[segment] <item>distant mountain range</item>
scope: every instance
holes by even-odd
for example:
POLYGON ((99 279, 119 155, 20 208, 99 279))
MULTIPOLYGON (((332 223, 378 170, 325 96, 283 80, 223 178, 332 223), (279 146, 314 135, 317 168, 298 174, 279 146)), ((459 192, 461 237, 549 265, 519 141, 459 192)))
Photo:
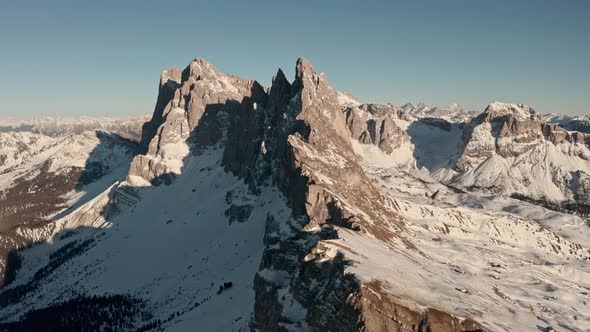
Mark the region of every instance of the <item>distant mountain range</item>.
POLYGON ((21 120, 5 118, 5 119, 0 118, 0 133, 5 132, 30 132, 53 137, 70 135, 71 134, 80 134, 86 131, 115 131, 121 134, 135 136, 141 136, 141 127, 144 122, 149 120, 150 116, 132 117, 60 117, 56 118, 48 117, 21 120))

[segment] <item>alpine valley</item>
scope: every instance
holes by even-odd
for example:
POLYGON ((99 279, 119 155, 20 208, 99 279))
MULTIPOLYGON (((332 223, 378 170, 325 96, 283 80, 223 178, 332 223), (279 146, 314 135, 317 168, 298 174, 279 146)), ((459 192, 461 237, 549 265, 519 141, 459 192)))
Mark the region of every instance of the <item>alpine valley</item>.
POLYGON ((564 331, 590 331, 590 117, 538 113, 526 105, 494 102, 481 112, 465 112, 458 104, 436 108, 423 104, 361 104, 353 96, 333 90, 324 74, 318 74, 306 59, 298 59, 293 82, 279 69, 268 88, 253 80, 225 74, 203 59, 195 59, 184 70, 173 68, 162 71, 154 115, 134 118, 5 120, 0 122, 0 330, 11 331, 564 331))

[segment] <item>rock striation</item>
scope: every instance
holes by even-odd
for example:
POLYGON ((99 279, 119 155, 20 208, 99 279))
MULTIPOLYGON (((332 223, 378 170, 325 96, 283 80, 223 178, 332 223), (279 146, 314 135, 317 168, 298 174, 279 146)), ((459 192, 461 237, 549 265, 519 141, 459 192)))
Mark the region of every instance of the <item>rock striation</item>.
POLYGON ((462 139, 462 148, 455 167, 459 174, 455 180, 463 186, 478 188, 494 192, 532 192, 552 200, 559 201, 587 196, 583 189, 574 184, 577 172, 586 172, 586 168, 578 166, 590 161, 590 153, 585 144, 587 135, 579 132, 570 132, 555 124, 546 123, 541 116, 532 109, 522 104, 508 104, 495 102, 489 105, 484 113, 473 119, 464 131, 462 139), (552 179, 551 183, 539 184, 540 177, 552 179), (478 172, 484 167, 487 176, 478 172), (537 186, 532 190, 526 190, 526 186, 537 186))
POLYGON ((389 154, 401 146, 403 142, 409 139, 406 133, 395 122, 396 110, 391 106, 387 105, 365 104, 357 108, 350 108, 346 109, 346 122, 353 138, 364 144, 372 144, 377 146, 384 152, 389 154))
POLYGON ((189 152, 188 139, 194 145, 209 145, 217 143, 226 127, 228 121, 217 116, 223 113, 232 112, 244 107, 243 103, 249 103, 252 108, 266 96, 264 88, 255 81, 244 79, 219 72, 214 66, 203 59, 197 59, 181 72, 175 68, 164 71, 161 76, 158 98, 152 120, 144 125, 143 134, 140 145, 144 152, 132 161, 129 174, 130 181, 140 178, 148 182, 169 181, 170 177, 180 173, 182 165, 178 163, 189 152))

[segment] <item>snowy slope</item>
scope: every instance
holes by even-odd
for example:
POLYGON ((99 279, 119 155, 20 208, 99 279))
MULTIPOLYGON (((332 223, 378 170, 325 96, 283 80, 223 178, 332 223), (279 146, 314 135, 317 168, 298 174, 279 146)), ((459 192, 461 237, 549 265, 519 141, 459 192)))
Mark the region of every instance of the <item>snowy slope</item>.
MULTIPOLYGON (((79 218, 75 214, 61 221, 57 232, 48 244, 38 246, 23 256, 24 264, 13 287, 28 282, 34 272, 48 261, 47 257, 57 249, 75 240, 93 239, 94 243, 85 252, 62 265, 35 290, 20 300, 18 304, 2 311, 3 319, 18 317, 20 313, 46 306, 52 302, 65 297, 71 289, 88 296, 110 293, 125 293, 144 300, 146 308, 153 317, 143 322, 138 316, 138 325, 157 319, 164 321, 173 313, 182 313, 162 325, 166 329, 178 331, 192 331, 196 325, 205 330, 222 330, 226 331, 247 330, 254 305, 253 277, 258 268, 263 248, 263 237, 267 216, 289 219, 290 212, 275 189, 267 189, 259 196, 250 195, 243 181, 223 171, 219 166, 221 159, 221 150, 211 150, 196 158, 191 158, 183 170, 183 181, 176 181, 169 186, 161 187, 131 188, 137 195, 137 202, 131 206, 119 203, 120 212, 113 218, 80 231, 79 218), (225 212, 232 204, 252 206, 251 214, 246 220, 230 223, 225 212), (233 282, 233 287, 217 295, 218 287, 224 282, 233 282), (77 234, 60 241, 60 234, 71 228, 77 234), (226 198, 231 193, 231 204, 226 198)), ((122 183, 117 190, 125 190, 128 184, 122 183)))
MULTIPOLYGON (((97 196, 118 180, 124 179, 128 171, 129 163, 137 148, 137 143, 111 133, 86 131, 80 134, 68 134, 52 137, 25 131, 0 132, 0 271, 5 272, 7 253, 32 242, 45 240, 56 226, 50 220, 60 218, 97 196)), ((5 279, 2 284, 9 282, 5 279)))
MULTIPOLYGON (((384 151, 393 157, 388 161, 403 165, 407 168, 426 169, 434 178, 447 184, 467 190, 507 195, 516 194, 556 202, 566 202, 573 201, 583 204, 588 204, 590 164, 590 151, 583 133, 568 131, 544 121, 540 115, 524 105, 495 102, 489 105, 484 113, 467 123, 447 122, 444 118, 432 119, 395 118, 395 123, 407 133, 410 139, 394 151, 384 151)), ((360 107, 357 112, 363 112, 360 107)))
POLYGON ((352 248, 347 254, 352 256, 355 263, 350 271, 367 281, 382 280, 381 287, 403 299, 413 298, 419 304, 451 308, 459 314, 477 318, 492 330, 508 330, 533 331, 535 326, 566 326, 582 331, 590 328, 590 312, 587 307, 590 250, 586 245, 590 232, 588 225, 578 217, 556 212, 508 198, 501 198, 473 193, 458 193, 437 182, 427 173, 407 173, 396 167, 394 162, 388 164, 384 162, 388 156, 375 157, 381 152, 363 150, 361 146, 357 150, 364 161, 364 166, 392 200, 397 210, 408 222, 408 229, 420 254, 383 244, 350 232, 343 232, 340 240, 331 241, 339 248, 352 248), (429 198, 436 193, 436 198, 429 198))
POLYGON ((473 114, 464 110, 461 106, 456 103, 453 103, 447 106, 438 106, 432 107, 423 103, 413 104, 415 103, 407 103, 401 107, 402 112, 406 118, 408 117, 417 119, 424 118, 437 118, 446 120, 450 122, 468 122, 473 116, 473 114))
MULTIPOLYGON (((114 179, 121 178, 121 172, 125 172, 128 165, 129 159, 133 152, 133 143, 107 133, 86 131, 81 134, 74 134, 61 137, 53 137, 27 132, 14 132, 0 133, 0 160, 4 161, 0 165, 0 190, 6 190, 12 187, 22 177, 29 179, 39 175, 41 168, 45 167, 44 172, 58 175, 70 173, 74 169, 85 169, 90 164, 102 165, 99 174, 94 174, 98 177, 116 171, 120 173, 114 179)), ((90 177, 86 182, 91 182, 90 177)))
POLYGON ((578 131, 590 134, 590 116, 586 115, 573 116, 562 114, 554 113, 544 114, 543 119, 548 123, 556 124, 566 129, 572 131, 578 131))
POLYGON ((108 117, 96 117, 83 116, 79 117, 45 117, 29 119, 0 118, 0 132, 31 132, 53 137, 70 135, 71 134, 80 134, 86 131, 92 131, 99 130, 109 132, 117 132, 135 137, 140 136, 143 123, 149 120, 149 116, 108 117))

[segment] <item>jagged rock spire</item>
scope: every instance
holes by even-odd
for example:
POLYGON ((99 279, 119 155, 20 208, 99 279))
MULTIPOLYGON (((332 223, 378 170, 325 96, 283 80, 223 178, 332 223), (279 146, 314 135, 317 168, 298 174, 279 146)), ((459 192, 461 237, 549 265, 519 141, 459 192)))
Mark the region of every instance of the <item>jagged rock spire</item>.
POLYGON ((272 80, 273 84, 276 82, 278 84, 282 84, 286 83, 286 84, 290 85, 290 84, 281 68, 279 68, 272 80))
MULTIPOLYGON (((318 74, 309 61, 303 58, 298 58, 296 66, 296 78, 293 87, 299 95, 301 104, 301 112, 297 118, 302 120, 315 129, 311 131, 309 139, 313 142, 320 132, 323 135, 330 135, 341 138, 342 147, 350 148, 349 134, 342 111, 342 107, 338 102, 336 91, 331 87, 323 73, 318 74)), ((321 140, 321 136, 316 138, 321 140)))
POLYGON ((267 97, 266 89, 256 82, 220 72, 215 66, 202 58, 196 58, 179 74, 177 69, 170 69, 163 72, 161 80, 167 82, 161 86, 153 119, 145 125, 142 141, 142 151, 131 163, 129 175, 129 179, 136 180, 138 184, 146 180, 152 182, 168 173, 180 173, 183 164, 182 159, 192 147, 187 143, 189 139, 200 144, 213 144, 220 140, 224 130, 217 121, 217 112, 221 111, 233 115, 238 112, 242 104, 247 108, 265 104, 267 97))
POLYGON ((309 61, 304 58, 298 58, 297 62, 296 63, 296 80, 303 80, 307 77, 312 78, 317 76, 317 73, 309 61))
POLYGON ((188 77, 196 79, 212 79, 216 77, 221 74, 219 70, 212 64, 206 60, 202 58, 196 58, 191 62, 187 68, 188 70, 188 77))

